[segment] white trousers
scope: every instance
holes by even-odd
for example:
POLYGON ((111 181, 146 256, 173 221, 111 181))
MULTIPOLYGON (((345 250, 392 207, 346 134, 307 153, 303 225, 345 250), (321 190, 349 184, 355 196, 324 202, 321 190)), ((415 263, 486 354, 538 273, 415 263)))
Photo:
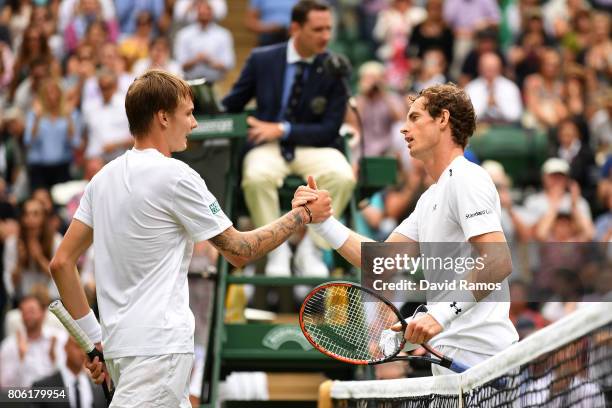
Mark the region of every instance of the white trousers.
MULTIPOLYGON (((285 178, 292 173, 305 178, 310 175, 315 178, 318 188, 328 190, 331 196, 334 215, 340 217, 351 197, 356 181, 351 167, 343 154, 336 148, 299 146, 295 148, 295 157, 293 161, 287 163, 281 155, 279 142, 274 142, 258 146, 249 151, 244 159, 242 185, 246 203, 255 227, 261 227, 281 217, 278 190, 282 185, 285 178)), ((326 242, 316 234, 310 233, 314 241, 320 248, 329 248, 326 242)))

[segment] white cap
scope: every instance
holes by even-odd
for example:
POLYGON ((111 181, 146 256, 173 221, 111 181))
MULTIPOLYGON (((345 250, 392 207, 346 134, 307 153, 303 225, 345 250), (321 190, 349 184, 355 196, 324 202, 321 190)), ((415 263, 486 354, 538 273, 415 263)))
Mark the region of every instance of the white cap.
POLYGON ((545 174, 561 173, 567 175, 569 174, 570 169, 569 164, 565 160, 558 158, 551 158, 546 160, 542 167, 542 173, 545 174))

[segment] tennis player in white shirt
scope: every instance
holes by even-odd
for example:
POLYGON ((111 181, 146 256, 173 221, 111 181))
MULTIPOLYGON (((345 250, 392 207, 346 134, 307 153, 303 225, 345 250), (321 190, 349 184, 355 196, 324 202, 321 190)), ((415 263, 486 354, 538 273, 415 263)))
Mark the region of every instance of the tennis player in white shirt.
MULTIPOLYGON (((435 182, 419 199, 414 212, 395 229, 385 242, 425 242, 430 243, 453 242, 468 242, 483 256, 485 267, 480 273, 470 275, 473 282, 500 283, 503 294, 508 291, 506 278, 512 271, 511 258, 501 226, 501 208, 498 194, 491 179, 484 169, 466 160, 463 155, 469 138, 474 131, 476 119, 471 101, 464 91, 452 84, 434 86, 421 91, 412 103, 404 126, 401 131, 405 137, 411 156, 423 162, 427 172, 435 182)), ((472 366, 503 350, 518 340, 518 335, 509 318, 509 302, 491 302, 493 293, 486 291, 472 291, 469 298, 462 301, 428 301, 428 313, 410 321, 404 335, 408 342, 417 344, 428 342, 446 355, 472 366)), ((361 242, 371 241, 347 228, 331 216, 323 222, 312 226, 335 249, 354 266, 361 267, 361 242)), ((316 183, 309 177, 309 186, 299 187, 294 197, 293 206, 317 201, 316 183)), ((451 371, 433 364, 432 370, 435 375, 451 371)))
POLYGON ((307 222, 324 220, 323 213, 331 214, 331 202, 329 198, 309 204, 319 217, 312 219, 305 207, 297 208, 274 222, 251 232, 239 232, 232 225, 200 176, 183 162, 171 158, 171 153, 184 150, 187 145, 187 136, 197 125, 193 112, 193 95, 188 84, 174 75, 158 70, 152 70, 137 78, 129 88, 125 104, 131 132, 135 139, 134 148, 107 164, 89 183, 72 222, 50 266, 51 271, 66 309, 100 349, 104 348, 106 366, 96 360, 88 365, 93 379, 99 384, 110 374, 115 386, 112 407, 189 407, 188 387, 194 352, 194 318, 188 303, 187 270, 195 242, 209 240, 233 265, 243 265, 262 256, 280 244, 307 222), (86 300, 75 263, 93 242, 95 256, 95 278, 100 319, 98 323, 86 300))

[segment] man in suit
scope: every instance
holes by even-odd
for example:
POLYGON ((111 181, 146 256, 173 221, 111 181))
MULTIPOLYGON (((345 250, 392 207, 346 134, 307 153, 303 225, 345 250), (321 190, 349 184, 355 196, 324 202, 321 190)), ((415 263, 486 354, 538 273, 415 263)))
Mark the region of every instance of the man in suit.
MULTIPOLYGON (((228 95, 222 101, 228 112, 240 112, 252 98, 256 99, 257 108, 254 116, 248 118, 248 152, 244 158, 242 184, 246 203, 256 228, 280 217, 278 190, 287 174, 296 174, 305 177, 311 173, 323 189, 329 190, 335 215, 340 215, 350 199, 355 183, 351 167, 342 153, 342 141, 338 133, 343 121, 346 107, 346 95, 341 81, 325 72, 323 64, 329 54, 326 50, 331 35, 332 19, 330 7, 319 0, 301 0, 292 8, 290 40, 285 43, 255 49, 248 58, 239 78, 228 95)), ((328 272, 322 260, 320 248, 328 248, 327 244, 317 236, 307 234, 298 246, 295 255, 295 267, 305 276, 327 276, 328 272)), ((285 243, 267 255, 266 276, 290 276, 291 248, 285 243)))
POLYGON ((43 402, 32 403, 31 408, 104 408, 107 406, 102 388, 91 381, 83 368, 86 356, 73 338, 69 336, 65 344, 66 360, 66 365, 60 365, 59 371, 52 375, 38 381, 33 384, 34 389, 38 388, 53 387, 62 388, 66 390, 69 402, 60 403, 50 399, 43 402))

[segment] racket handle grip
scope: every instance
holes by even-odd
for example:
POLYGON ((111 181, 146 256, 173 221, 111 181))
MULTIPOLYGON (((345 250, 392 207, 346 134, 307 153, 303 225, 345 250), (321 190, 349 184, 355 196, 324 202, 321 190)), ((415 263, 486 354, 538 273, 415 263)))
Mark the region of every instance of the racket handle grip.
POLYGON ((103 353, 98 350, 98 349, 94 347, 91 351, 87 353, 88 357, 89 357, 90 361, 93 361, 95 357, 98 357, 100 362, 104 362, 104 358, 103 353))
POLYGON ((450 365, 449 369, 457 373, 461 373, 469 369, 470 367, 465 365, 461 363, 456 361, 452 361, 450 365))
MULTIPOLYGON (((91 351, 87 353, 88 357, 89 357, 90 361, 93 361, 95 357, 98 357, 100 362, 104 362, 104 358, 103 353, 96 348, 94 347, 91 351)), ((107 406, 109 406, 112 400, 113 394, 110 390, 106 381, 106 379, 102 384, 103 391, 107 402, 107 406)))
MULTIPOLYGON (((469 369, 470 367, 463 364, 459 362, 453 361, 452 361, 450 366, 449 369, 457 373, 461 373, 469 369)), ((495 389, 501 390, 505 388, 506 388, 507 383, 507 379, 505 378, 499 378, 494 381, 490 383, 495 389)))

